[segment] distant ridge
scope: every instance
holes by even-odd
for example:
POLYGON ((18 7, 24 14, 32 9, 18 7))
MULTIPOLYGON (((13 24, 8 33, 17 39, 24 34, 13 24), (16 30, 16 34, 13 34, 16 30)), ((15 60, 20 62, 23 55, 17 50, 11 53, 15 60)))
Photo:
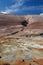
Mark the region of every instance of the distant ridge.
POLYGON ((20 23, 23 22, 24 20, 27 21, 28 23, 26 27, 24 27, 23 31, 21 31, 18 33, 18 36, 19 34, 26 34, 26 33, 35 33, 35 32, 38 32, 39 33, 43 32, 43 15, 42 16, 41 15, 23 15, 23 16, 18 16, 18 15, 11 15, 11 14, 2 14, 0 13, 0 35, 2 33, 3 34, 3 33, 11 33, 12 32, 18 31, 20 29, 21 30, 21 28, 23 25, 20 23), (11 27, 11 26, 14 26, 14 27, 11 27), (15 26, 18 26, 18 27, 15 27, 15 26), (5 31, 4 28, 6 28, 5 31), (5 27, 3 27, 4 25, 5 27), (32 32, 29 32, 32 31, 32 32), (22 26, 21 26, 22 25, 22 26), (9 26, 9 27, 8 26, 9 26), (2 28, 3 28, 3 29, 2 28))
POLYGON ((1 14, 0 12, 0 26, 4 25, 2 26, 11 25, 15 25, 20 24, 20 22, 24 20, 24 18, 20 16, 16 15, 6 14, 1 14))

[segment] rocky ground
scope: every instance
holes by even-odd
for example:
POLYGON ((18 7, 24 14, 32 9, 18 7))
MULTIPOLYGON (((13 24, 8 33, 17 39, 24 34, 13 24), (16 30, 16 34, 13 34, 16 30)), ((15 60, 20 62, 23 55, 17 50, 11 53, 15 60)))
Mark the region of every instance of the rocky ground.
MULTIPOLYGON (((2 47, 1 46, 2 43, 4 43, 2 46, 4 45, 5 46, 4 51, 7 52, 8 56, 5 56, 1 58, 8 61, 9 58, 9 62, 13 57, 15 57, 13 60, 14 63, 15 58, 20 57, 17 59, 16 58, 17 63, 14 65, 20 65, 18 64, 23 65, 31 65, 29 59, 33 58, 31 59, 33 60, 34 57, 35 62, 32 61, 32 62, 31 61, 32 65, 43 65, 42 61, 43 63, 43 15, 27 15, 21 16, 6 14, 0 14, 0 51, 2 47), (17 43, 19 45, 16 45, 17 43), (26 61, 24 61, 25 58, 26 61), (15 43, 16 40, 16 44, 15 43), (12 53, 11 51, 12 49, 12 53), (9 51, 9 55, 8 53, 9 51), (31 56, 32 54, 32 58, 31 56), (22 60, 21 59, 22 56, 22 60), (23 60, 23 62, 21 61, 23 60), (14 53, 15 52, 17 53, 14 53), (26 53, 23 53, 24 52, 26 53), (24 54, 21 54, 22 53, 24 54), (19 55, 20 53, 20 56, 19 55), (16 55, 18 56, 15 56, 16 55)), ((2 61, 3 60, 0 60, 1 62, 0 61, 1 65, 3 64, 2 61)), ((11 64, 12 65, 12 61, 10 62, 11 64)))

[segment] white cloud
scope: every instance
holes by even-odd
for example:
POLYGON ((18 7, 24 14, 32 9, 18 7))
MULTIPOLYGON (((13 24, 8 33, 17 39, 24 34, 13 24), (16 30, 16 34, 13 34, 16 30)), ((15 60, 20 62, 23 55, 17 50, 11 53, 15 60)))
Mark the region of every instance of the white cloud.
POLYGON ((1 13, 7 14, 6 13, 8 12, 1 11, 1 13))
POLYGON ((29 11, 35 10, 39 10, 43 11, 43 6, 39 5, 41 6, 28 6, 27 8, 27 6, 21 9, 24 10, 31 10, 29 11))
POLYGON ((11 7, 5 7, 7 8, 3 11, 1 11, 1 13, 8 14, 12 12, 16 12, 19 11, 19 7, 23 5, 23 0, 18 0, 20 1, 16 0, 16 3, 15 4, 10 6, 11 7))
POLYGON ((6 14, 7 14, 13 11, 9 9, 4 10, 6 11, 1 11, 1 13, 6 14))
MULTIPOLYGON (((23 3, 25 3, 25 0, 11 0, 16 3, 10 6, 11 7, 6 7, 4 11, 1 11, 1 13, 8 14, 14 12, 15 13, 19 12, 17 13, 21 12, 19 13, 23 12, 28 11, 32 12, 35 11, 39 11, 43 12, 43 6, 42 5, 32 6, 27 6, 23 3), (23 6, 23 4, 24 4, 24 5, 23 6)), ((29 1, 31 0, 26 0, 29 1)))
POLYGON ((43 15, 43 13, 39 14, 42 15, 43 15))
MULTIPOLYGON (((42 11, 43 12, 43 6, 39 5, 41 6, 27 6, 29 7, 25 6, 23 7, 23 1, 21 4, 21 0, 20 2, 13 5, 9 7, 5 7, 7 8, 3 11, 1 11, 1 13, 8 14, 14 12, 14 13, 18 12, 31 11, 35 11, 33 10, 38 11, 42 11), (22 8, 19 7, 21 7, 22 5, 22 8)), ((43 15, 43 13, 42 13, 39 15, 43 15)))

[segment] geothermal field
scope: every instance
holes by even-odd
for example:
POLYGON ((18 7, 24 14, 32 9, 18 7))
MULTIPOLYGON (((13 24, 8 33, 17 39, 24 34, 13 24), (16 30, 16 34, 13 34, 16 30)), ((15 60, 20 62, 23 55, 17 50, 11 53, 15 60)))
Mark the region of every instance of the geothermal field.
POLYGON ((43 15, 25 15, 21 16, 8 14, 0 14, 0 65, 43 65, 43 15))

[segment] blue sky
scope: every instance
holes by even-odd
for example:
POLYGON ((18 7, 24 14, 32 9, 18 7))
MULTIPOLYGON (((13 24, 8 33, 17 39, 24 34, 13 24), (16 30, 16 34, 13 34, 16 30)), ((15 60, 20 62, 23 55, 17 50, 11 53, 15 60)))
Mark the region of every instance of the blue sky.
POLYGON ((0 13, 9 14, 24 15, 29 14, 41 14, 42 13, 43 15, 43 0, 0 0, 0 13))

